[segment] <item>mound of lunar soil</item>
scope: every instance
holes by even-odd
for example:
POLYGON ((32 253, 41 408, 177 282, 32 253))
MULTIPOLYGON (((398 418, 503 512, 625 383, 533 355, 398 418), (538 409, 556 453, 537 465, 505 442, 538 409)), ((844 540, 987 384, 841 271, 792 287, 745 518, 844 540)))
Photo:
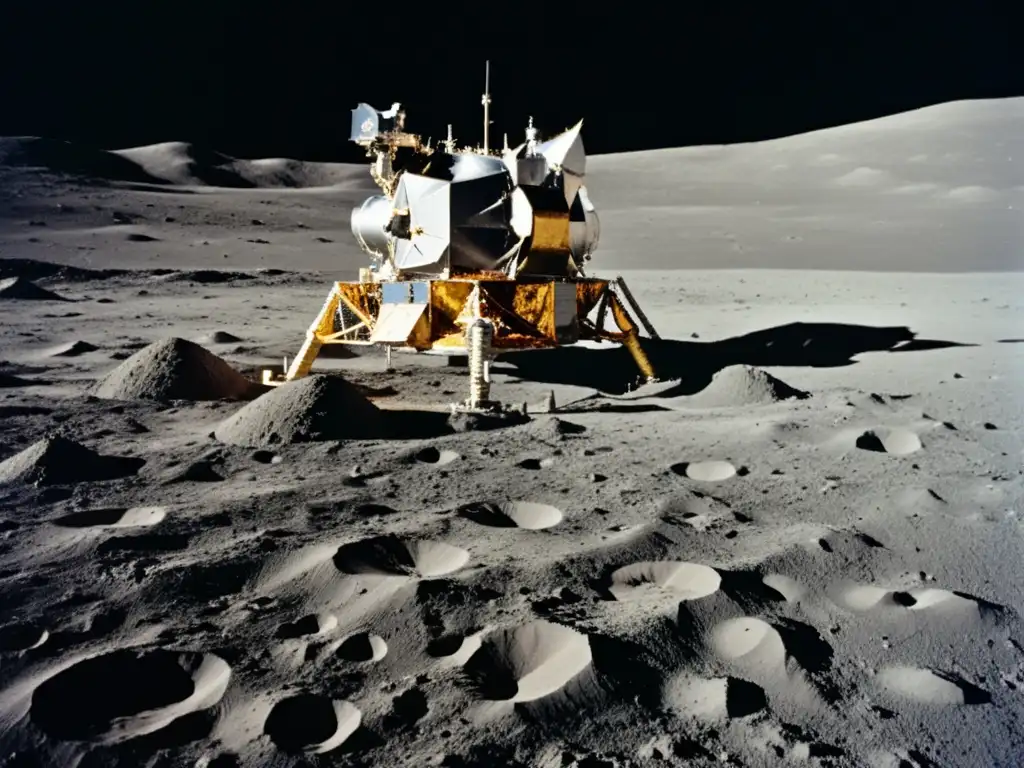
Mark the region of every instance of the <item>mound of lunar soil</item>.
POLYGON ((19 483, 42 485, 59 485, 109 480, 135 475, 145 462, 143 459, 101 455, 86 447, 60 436, 53 436, 39 441, 17 454, 0 463, 0 484, 19 483))
POLYGON ((125 360, 97 384, 94 394, 100 398, 120 400, 184 400, 203 401, 227 399, 244 399, 253 393, 254 385, 220 358, 195 343, 179 338, 169 338, 149 345, 125 360))
POLYGON ((794 388, 758 368, 745 365, 734 365, 723 369, 714 375, 711 382, 701 391, 685 399, 686 403, 701 407, 723 407, 761 405, 794 398, 801 399, 809 397, 809 393, 794 388))
POLYGON ((225 443, 249 447, 263 447, 293 443, 354 439, 372 439, 386 437, 385 415, 351 384, 338 376, 313 375, 284 384, 249 403, 219 425, 215 432, 216 438, 225 443))
POLYGON ((67 299, 57 294, 39 286, 24 277, 10 277, 0 281, 0 299, 21 300, 67 301, 67 299))

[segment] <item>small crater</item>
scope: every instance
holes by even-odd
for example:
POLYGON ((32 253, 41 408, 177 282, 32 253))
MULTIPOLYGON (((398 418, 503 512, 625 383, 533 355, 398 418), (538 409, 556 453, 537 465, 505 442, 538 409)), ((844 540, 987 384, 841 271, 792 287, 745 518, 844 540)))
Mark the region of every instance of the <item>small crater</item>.
POLYGON ((567 627, 542 621, 537 621, 511 629, 498 630, 486 636, 480 647, 467 661, 464 672, 473 690, 484 700, 522 702, 544 698, 559 690, 591 664, 591 649, 587 636, 567 627))
POLYGON ((338 647, 337 655, 347 661, 360 663, 371 662, 377 662, 383 659, 387 653, 387 645, 384 639, 379 635, 363 632, 347 637, 338 647))
POLYGON ((672 594, 674 598, 684 600, 696 600, 718 592, 721 582, 721 576, 715 569, 700 564, 677 561, 655 561, 634 563, 614 571, 611 575, 611 585, 608 590, 618 601, 636 599, 650 592, 651 587, 672 594))
POLYGON ((337 748, 358 729, 361 721, 361 712, 348 701, 336 701, 323 696, 301 694, 280 701, 272 708, 264 724, 264 731, 278 748, 287 753, 323 754, 337 748))
POLYGON ((37 648, 44 644, 50 635, 47 630, 37 626, 28 624, 13 624, 0 628, 0 652, 19 652, 37 648))
POLYGON ((295 639, 303 637, 316 636, 326 634, 337 626, 339 620, 332 614, 312 614, 303 617, 294 622, 286 623, 279 626, 275 636, 279 639, 295 639))
POLYGON ((411 688, 395 698, 392 703, 392 711, 385 719, 386 727, 396 728, 409 727, 413 726, 429 713, 429 705, 425 694, 418 688, 411 688))
POLYGON ((721 482, 737 475, 737 468, 728 461, 712 460, 692 463, 686 462, 674 464, 670 468, 673 473, 701 482, 721 482))
POLYGON ((263 464, 276 464, 281 463, 282 460, 280 456, 268 450, 256 450, 251 456, 252 459, 257 462, 263 464))
POLYGON ((856 447, 863 450, 898 455, 907 455, 922 449, 921 441, 917 434, 909 430, 901 429, 881 428, 867 431, 858 436, 855 442, 856 447))
POLYGON ((434 447, 428 447, 419 451, 414 455, 417 462, 438 466, 444 466, 452 463, 461 458, 460 454, 449 450, 440 450, 434 447))
POLYGON ((876 683, 883 691, 924 704, 938 706, 984 705, 991 702, 991 695, 986 691, 964 680, 955 674, 930 669, 897 666, 880 670, 875 678, 876 683))
POLYGON ((54 524, 60 527, 77 529, 90 528, 123 528, 152 526, 159 523, 165 519, 167 512, 165 507, 152 506, 151 507, 117 508, 101 508, 77 512, 62 516, 54 520, 54 524))
POLYGON ((552 527, 560 523, 563 516, 561 511, 555 507, 541 503, 521 501, 513 501, 504 503, 480 502, 463 507, 459 512, 462 516, 479 524, 494 527, 521 528, 531 530, 538 530, 552 527))
POLYGON ((341 546, 332 559, 336 567, 341 573, 357 575, 398 576, 412 576, 433 577, 453 572, 463 567, 469 561, 469 553, 462 548, 440 542, 401 539, 394 536, 380 536, 354 542, 341 546))

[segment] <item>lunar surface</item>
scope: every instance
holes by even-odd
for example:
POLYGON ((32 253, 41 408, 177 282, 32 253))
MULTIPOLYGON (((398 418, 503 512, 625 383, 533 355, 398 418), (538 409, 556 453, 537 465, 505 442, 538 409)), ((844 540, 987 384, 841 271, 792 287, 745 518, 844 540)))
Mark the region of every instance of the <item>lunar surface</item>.
POLYGON ((361 346, 321 355, 311 378, 267 391, 259 375, 295 356, 334 279, 353 279, 365 261, 348 229, 351 207, 375 190, 365 166, 236 159, 177 142, 110 152, 46 139, 0 138, 0 751, 9 766, 380 766, 503 766, 1013 766, 1024 752, 1024 522, 1024 99, 959 102, 768 142, 592 157, 586 178, 604 233, 589 273, 624 278, 663 339, 644 339, 659 380, 641 385, 629 353, 610 344, 510 355, 493 364, 492 396, 527 407, 530 419, 487 426, 451 420, 447 405, 468 395, 468 372, 439 358, 396 354, 390 371, 380 350, 361 346))

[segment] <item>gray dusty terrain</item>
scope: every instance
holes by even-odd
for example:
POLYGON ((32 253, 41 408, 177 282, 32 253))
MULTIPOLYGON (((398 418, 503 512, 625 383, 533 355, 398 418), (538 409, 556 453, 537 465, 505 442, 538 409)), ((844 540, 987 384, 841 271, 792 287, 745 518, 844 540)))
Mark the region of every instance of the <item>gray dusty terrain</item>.
POLYGON ((444 406, 466 396, 467 372, 432 357, 396 355, 392 372, 374 349, 321 356, 312 379, 265 392, 258 373, 296 352, 333 279, 351 278, 363 261, 347 229, 350 207, 374 189, 364 168, 282 160, 244 161, 174 143, 110 153, 25 137, 0 139, 0 749, 8 766, 542 766, 1015 766, 1024 752, 1024 539, 1024 360, 1024 100, 963 102, 766 143, 592 157, 587 176, 604 234, 592 273, 624 276, 665 340, 645 342, 662 380, 639 387, 629 355, 611 346, 516 355, 495 364, 494 395, 529 407, 530 421, 488 431, 454 431, 444 406))

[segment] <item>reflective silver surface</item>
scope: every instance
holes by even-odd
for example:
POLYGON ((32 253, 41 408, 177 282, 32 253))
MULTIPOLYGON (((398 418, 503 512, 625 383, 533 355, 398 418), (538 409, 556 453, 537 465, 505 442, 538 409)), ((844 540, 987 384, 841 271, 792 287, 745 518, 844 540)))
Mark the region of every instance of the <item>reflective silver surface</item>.
POLYGON ((378 195, 367 199, 360 205, 353 209, 350 224, 352 233, 363 250, 373 255, 384 256, 388 253, 388 244, 392 238, 385 230, 392 217, 392 203, 386 196, 378 195))
POLYGON ((581 274, 583 264, 597 248, 600 232, 598 217, 584 184, 586 156, 581 135, 582 122, 542 142, 530 119, 524 143, 500 154, 456 148, 453 140, 443 143, 441 150, 423 146, 416 135, 404 133, 404 114, 397 103, 386 113, 361 103, 352 113, 352 139, 377 154, 372 172, 386 194, 371 198, 352 213, 352 231, 363 249, 388 260, 392 277, 434 276, 499 271, 513 277, 527 274, 568 277, 581 274))

